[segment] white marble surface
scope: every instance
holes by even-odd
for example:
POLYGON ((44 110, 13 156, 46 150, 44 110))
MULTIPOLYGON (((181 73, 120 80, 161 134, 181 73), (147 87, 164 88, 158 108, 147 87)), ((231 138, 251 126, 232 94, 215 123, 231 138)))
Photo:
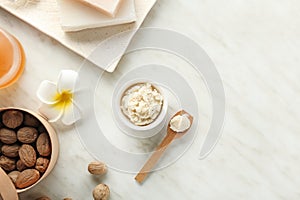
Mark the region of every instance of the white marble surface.
MULTIPOLYGON (((93 159, 83 147, 73 127, 65 128, 59 124, 55 124, 61 146, 59 160, 52 174, 32 190, 21 195, 21 199, 33 199, 43 194, 47 195, 54 199, 62 199, 67 196, 76 199, 92 199, 91 192, 95 185, 100 182, 108 184, 112 190, 111 199, 149 200, 178 199, 229 199, 266 199, 271 200, 284 199, 293 200, 300 199, 300 167, 300 137, 299 133, 300 103, 299 97, 300 85, 299 75, 300 29, 299 2, 294 0, 279 1, 265 0, 243 1, 207 0, 173 0, 159 0, 143 25, 173 29, 189 36, 205 49, 216 65, 224 83, 227 101, 225 126, 221 140, 211 155, 204 160, 197 160, 202 137, 198 137, 186 154, 171 166, 152 174, 142 187, 135 183, 132 175, 111 170, 103 178, 94 178, 89 175, 86 169, 88 163, 93 159)), ((36 110, 38 101, 34 93, 42 79, 55 80, 61 68, 78 69, 82 59, 53 40, 0 9, 0 26, 17 36, 24 46, 27 54, 27 61, 25 73, 18 83, 0 92, 0 106, 18 106, 36 110)))

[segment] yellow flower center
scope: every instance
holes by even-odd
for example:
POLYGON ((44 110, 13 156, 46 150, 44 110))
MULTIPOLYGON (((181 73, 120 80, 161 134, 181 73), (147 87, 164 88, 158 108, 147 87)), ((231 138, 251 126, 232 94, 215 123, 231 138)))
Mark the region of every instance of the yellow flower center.
POLYGON ((58 109, 62 109, 66 108, 70 105, 72 104, 73 94, 73 93, 67 90, 63 91, 61 93, 57 93, 54 98, 54 101, 58 102, 54 104, 54 107, 58 109))

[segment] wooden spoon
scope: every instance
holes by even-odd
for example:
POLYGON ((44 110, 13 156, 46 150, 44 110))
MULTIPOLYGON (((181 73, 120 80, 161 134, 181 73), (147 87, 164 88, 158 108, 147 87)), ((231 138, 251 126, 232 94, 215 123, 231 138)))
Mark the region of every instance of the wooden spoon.
POLYGON ((186 115, 190 121, 190 124, 189 128, 182 132, 178 132, 174 131, 170 128, 170 122, 169 122, 167 130, 167 134, 163 140, 160 144, 156 149, 156 150, 151 156, 140 171, 136 176, 135 179, 137 182, 141 183, 144 181, 148 174, 158 161, 168 146, 169 145, 170 145, 173 140, 173 139, 178 138, 182 136, 189 130, 191 126, 193 121, 193 117, 190 114, 183 110, 179 111, 171 118, 172 120, 175 116, 182 115, 186 115))
POLYGON ((4 170, 0 167, 0 199, 7 200, 19 200, 18 195, 16 189, 14 185, 7 174, 6 174, 4 170))

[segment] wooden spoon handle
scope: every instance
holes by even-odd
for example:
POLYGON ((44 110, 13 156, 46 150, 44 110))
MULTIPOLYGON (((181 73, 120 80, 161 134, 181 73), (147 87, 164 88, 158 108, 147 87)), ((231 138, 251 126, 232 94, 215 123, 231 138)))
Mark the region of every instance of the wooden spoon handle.
POLYGON ((141 183, 144 181, 148 174, 151 170, 156 164, 168 146, 172 142, 175 137, 176 133, 175 134, 171 132, 166 135, 166 136, 160 144, 156 149, 156 150, 151 156, 137 175, 136 174, 135 180, 140 183, 141 183))
POLYGON ((8 176, 3 170, 0 166, 0 200, 2 196, 2 199, 5 200, 19 200, 16 189, 12 182, 8 176))

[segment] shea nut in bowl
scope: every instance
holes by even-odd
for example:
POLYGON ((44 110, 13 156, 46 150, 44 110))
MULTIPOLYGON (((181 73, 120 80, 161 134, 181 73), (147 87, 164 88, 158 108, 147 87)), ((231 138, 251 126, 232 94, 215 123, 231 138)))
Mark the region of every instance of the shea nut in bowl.
POLYGON ((166 117, 168 106, 168 102, 166 97, 162 89, 155 83, 151 81, 141 79, 137 79, 126 82, 125 84, 119 83, 116 88, 113 95, 113 107, 114 117, 120 129, 128 135, 135 137, 144 138, 150 137, 154 135, 160 131, 164 126, 166 121, 166 117))
MULTIPOLYGON (((58 139, 54 129, 45 118, 36 113, 26 109, 9 107, 10 108, 0 108, 0 145, 1 149, 0 154, 0 166, 10 178, 16 188, 16 192, 19 193, 29 190, 49 175, 56 163, 58 157, 59 147, 58 139)), ((5 192, 0 189, 1 196, 5 192)))

